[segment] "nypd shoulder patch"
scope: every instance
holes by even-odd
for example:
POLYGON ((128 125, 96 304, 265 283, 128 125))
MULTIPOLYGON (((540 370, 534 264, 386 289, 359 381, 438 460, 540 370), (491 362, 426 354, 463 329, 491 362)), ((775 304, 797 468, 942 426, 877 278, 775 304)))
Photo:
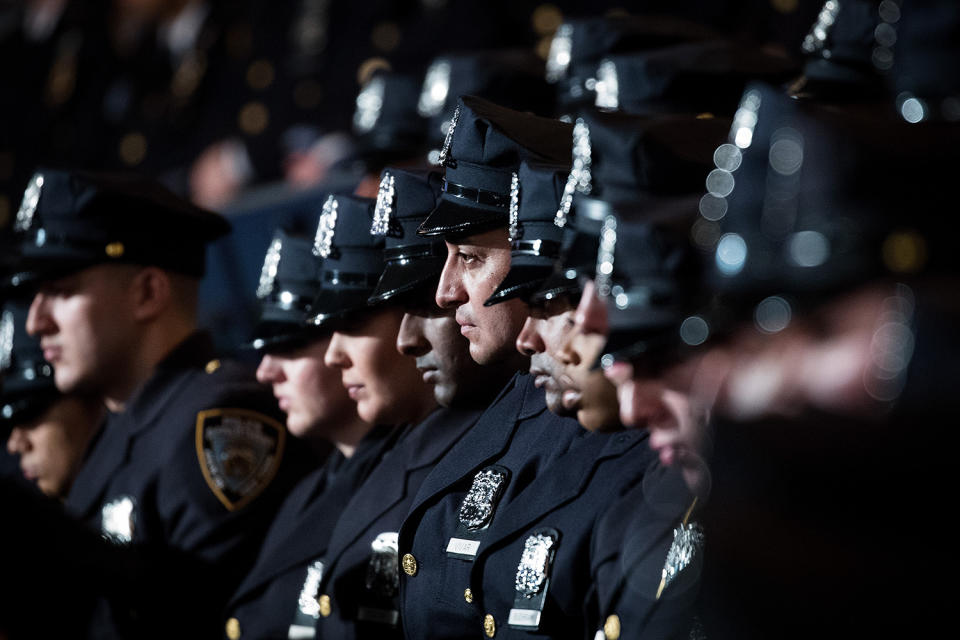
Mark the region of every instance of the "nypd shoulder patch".
POLYGON ((257 411, 237 408, 217 408, 198 412, 196 423, 196 449, 203 476, 212 492, 228 510, 233 511, 242 508, 251 502, 270 484, 278 469, 282 459, 286 436, 286 430, 283 424, 257 411))

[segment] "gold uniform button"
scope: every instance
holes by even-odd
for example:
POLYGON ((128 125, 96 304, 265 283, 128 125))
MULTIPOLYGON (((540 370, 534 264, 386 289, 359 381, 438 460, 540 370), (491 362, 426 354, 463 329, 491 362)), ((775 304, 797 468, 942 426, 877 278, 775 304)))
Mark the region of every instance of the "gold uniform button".
POLYGON ((119 242, 113 242, 105 245, 105 251, 106 255, 112 258, 117 258, 122 257, 125 251, 125 247, 123 243, 119 242))
POLYGON ((204 369, 207 374, 212 374, 220 368, 221 364, 220 359, 212 359, 205 365, 204 369))
POLYGON ((464 598, 467 604, 473 603, 473 594, 471 589, 467 588, 464 592, 464 598))
POLYGON ((238 640, 241 636, 241 632, 239 620, 234 617, 232 617, 227 620, 225 627, 226 634, 229 640, 238 640))
POLYGON ((329 617, 331 613, 332 609, 331 600, 328 595, 324 594, 318 598, 319 612, 323 617, 329 617))
POLYGON ((619 618, 616 614, 608 616, 604 624, 604 636, 606 640, 618 640, 621 633, 621 627, 619 618))
POLYGON ((412 554, 408 553, 402 557, 402 565, 404 572, 409 576, 415 576, 418 570, 418 565, 415 557, 412 554))
POLYGON ((496 625, 494 617, 490 614, 486 614, 484 618, 483 625, 486 636, 491 638, 495 636, 496 630, 496 625))

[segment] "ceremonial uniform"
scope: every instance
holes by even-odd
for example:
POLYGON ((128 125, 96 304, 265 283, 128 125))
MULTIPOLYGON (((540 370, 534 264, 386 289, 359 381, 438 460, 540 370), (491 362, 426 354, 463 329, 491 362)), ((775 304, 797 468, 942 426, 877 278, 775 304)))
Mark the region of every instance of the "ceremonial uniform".
MULTIPOLYGON (((264 387, 255 382, 248 366, 213 359, 208 337, 196 333, 170 354, 129 402, 124 412, 109 416, 98 440, 92 445, 65 503, 66 509, 117 544, 162 545, 183 553, 185 561, 176 575, 166 575, 164 567, 145 567, 141 584, 130 585, 132 592, 120 594, 109 615, 118 635, 157 633, 158 620, 178 620, 176 627, 189 623, 197 630, 209 630, 220 607, 252 563, 279 502, 312 461, 288 437, 274 399, 264 387), (151 628, 147 631, 137 626, 145 621, 151 628)), ((96 635, 104 635, 108 620, 96 620, 96 635)))
POLYGON ((319 638, 403 638, 399 612, 399 568, 397 550, 397 533, 421 484, 435 466, 473 425, 480 414, 479 410, 439 408, 420 424, 407 429, 399 442, 385 457, 351 499, 335 527, 324 560, 324 570, 319 589, 322 606, 316 627, 319 638))
POLYGON ((325 553, 333 528, 351 497, 396 439, 389 428, 381 427, 373 430, 359 443, 352 457, 346 458, 339 452, 334 453, 325 465, 304 478, 288 497, 274 519, 256 562, 230 598, 223 617, 221 634, 230 640, 241 638, 277 638, 310 637, 313 623, 321 609, 318 600, 317 581, 326 564, 325 553))
MULTIPOLYGON (((399 553, 404 574, 401 578, 401 616, 406 637, 439 638, 474 636, 483 629, 483 612, 465 599, 465 590, 477 586, 470 577, 473 554, 491 529, 483 528, 527 488, 539 483, 542 472, 586 434, 574 420, 557 417, 547 411, 543 393, 534 387, 532 377, 527 374, 517 374, 477 423, 436 466, 421 487, 399 532, 399 553), (480 524, 468 531, 459 515, 468 492, 480 516, 480 524)), ((538 512, 530 512, 529 516, 535 519, 538 512)))

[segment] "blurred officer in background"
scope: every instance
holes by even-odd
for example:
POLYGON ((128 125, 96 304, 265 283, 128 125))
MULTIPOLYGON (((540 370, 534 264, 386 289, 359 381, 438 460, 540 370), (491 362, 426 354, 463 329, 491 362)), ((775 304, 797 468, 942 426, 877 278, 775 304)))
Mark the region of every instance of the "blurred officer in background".
POLYGON ((79 394, 62 395, 58 392, 54 383, 52 366, 45 361, 38 342, 26 335, 25 326, 27 307, 12 301, 4 305, 0 319, 0 419, 7 434, 6 448, 9 453, 17 456, 23 477, 51 497, 65 498, 80 467, 89 442, 100 425, 105 412, 100 397, 79 394))
POLYGON ((208 337, 195 327, 197 281, 202 276, 205 243, 230 229, 221 217, 189 205, 155 183, 136 177, 51 171, 37 172, 27 190, 16 222, 23 273, 13 275, 14 285, 36 290, 27 319, 27 332, 39 337, 45 358, 53 367, 58 391, 98 394, 110 411, 99 437, 92 444, 65 502, 68 511, 137 560, 121 568, 92 622, 98 634, 151 636, 187 626, 199 634, 217 623, 209 608, 219 609, 252 560, 279 501, 312 460, 295 441, 289 441, 274 400, 245 367, 213 358, 208 337))

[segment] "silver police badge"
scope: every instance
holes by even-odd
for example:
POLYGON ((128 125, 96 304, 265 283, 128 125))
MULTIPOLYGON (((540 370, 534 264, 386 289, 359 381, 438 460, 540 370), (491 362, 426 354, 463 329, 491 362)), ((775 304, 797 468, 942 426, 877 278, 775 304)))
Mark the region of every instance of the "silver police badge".
POLYGON ((571 61, 573 26, 568 23, 563 23, 558 29, 551 42, 546 63, 546 80, 550 83, 555 83, 564 78, 571 61))
POLYGON ((130 496, 122 496, 103 505, 101 512, 101 533, 104 538, 116 544, 123 545, 128 544, 132 541, 135 529, 136 520, 135 511, 135 500, 130 496))
POLYGON ((597 69, 595 105, 599 108, 613 110, 617 109, 619 104, 619 80, 615 62, 609 59, 604 59, 600 64, 597 69))
POLYGON ((319 619, 320 615, 319 603, 317 597, 324 570, 324 565, 322 561, 318 560, 308 565, 306 577, 298 599, 298 609, 305 615, 315 619, 319 619))
POLYGON ((520 238, 521 234, 519 227, 519 196, 520 186, 517 173, 513 172, 511 178, 510 198, 509 209, 509 236, 510 240, 516 240, 520 238))
POLYGON ((334 196, 330 195, 323 205, 314 242, 313 251, 314 255, 323 258, 328 258, 332 251, 332 243, 334 235, 337 218, 338 202, 334 196))
POLYGON ((556 542, 556 537, 550 534, 539 533, 528 536, 524 544, 524 549, 518 567, 515 579, 516 591, 526 598, 530 598, 540 592, 549 571, 551 559, 550 552, 556 542))
POLYGON ((601 228, 597 260, 595 281, 598 295, 602 298, 610 295, 617 237, 617 218, 613 215, 606 215, 601 228))
POLYGON ((196 446, 202 473, 210 489, 229 511, 237 510, 254 500, 271 482, 279 467, 282 458, 286 435, 285 427, 274 419, 253 410, 221 408, 202 411, 197 414, 196 433, 196 446))
POLYGON ((371 544, 371 553, 368 564, 365 585, 368 590, 383 597, 389 598, 397 594, 399 587, 399 567, 398 532, 385 532, 378 535, 371 544))
POLYGON ((428 68, 418 103, 418 113, 425 118, 430 118, 438 115, 446 102, 449 91, 451 68, 450 62, 445 59, 438 59, 428 68))
POLYGON ((437 164, 440 166, 446 166, 454 133, 460 117, 461 111, 459 104, 455 110, 451 121, 446 133, 445 139, 439 155, 437 164))
POLYGON ((384 102, 385 82, 382 76, 373 76, 359 93, 356 99, 356 109, 353 120, 355 130, 359 133, 366 133, 373 129, 380 117, 384 102))
POLYGON ((39 202, 44 181, 44 177, 42 173, 35 173, 24 192, 23 198, 14 223, 14 231, 21 232, 29 230, 32 226, 33 218, 39 202))
POLYGON ((673 532, 674 539, 668 552, 662 572, 660 587, 657 594, 658 599, 663 591, 693 560, 697 555, 702 553, 705 541, 704 531, 698 523, 682 524, 675 528, 673 532))
POLYGON ((282 242, 281 238, 275 237, 272 241, 265 256, 263 265, 256 294, 258 298, 262 299, 267 297, 272 293, 281 258, 282 242))
POLYGON ((592 153, 589 129, 582 118, 578 118, 574 124, 573 133, 572 165, 554 221, 555 226, 562 228, 566 225, 575 191, 588 195, 591 191, 592 177, 591 171, 592 153))
POLYGON ((492 515, 506 479, 506 473, 492 468, 486 468, 476 474, 471 487, 464 499, 459 510, 459 522, 470 530, 480 529, 487 525, 492 515))
POLYGON ((0 317, 0 370, 9 368, 12 363, 12 356, 15 327, 14 315, 12 311, 6 310, 0 317))
POLYGON ((370 233, 379 236, 387 235, 390 227, 390 217, 392 213, 395 194, 395 177, 385 170, 380 182, 374 210, 374 215, 370 233))

